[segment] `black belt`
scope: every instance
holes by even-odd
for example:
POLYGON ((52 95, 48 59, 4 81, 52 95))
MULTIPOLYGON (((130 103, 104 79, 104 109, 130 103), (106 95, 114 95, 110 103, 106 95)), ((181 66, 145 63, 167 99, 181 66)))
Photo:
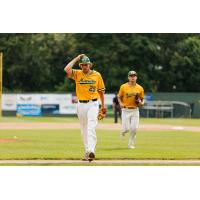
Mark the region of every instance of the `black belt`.
POLYGON ((136 109, 138 107, 125 107, 123 108, 130 109, 136 109))
POLYGON ((79 100, 80 103, 88 103, 90 101, 97 101, 97 99, 93 99, 91 100, 79 100))

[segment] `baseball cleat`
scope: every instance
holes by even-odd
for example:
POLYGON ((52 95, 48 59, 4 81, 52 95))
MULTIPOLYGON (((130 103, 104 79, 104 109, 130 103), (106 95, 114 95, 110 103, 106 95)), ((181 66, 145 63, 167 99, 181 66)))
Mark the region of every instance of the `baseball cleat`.
POLYGON ((88 158, 89 163, 90 162, 94 160, 95 156, 96 155, 92 152, 90 152, 88 158))
POLYGON ((132 145, 133 146, 128 146, 129 149, 134 149, 136 147, 132 145))

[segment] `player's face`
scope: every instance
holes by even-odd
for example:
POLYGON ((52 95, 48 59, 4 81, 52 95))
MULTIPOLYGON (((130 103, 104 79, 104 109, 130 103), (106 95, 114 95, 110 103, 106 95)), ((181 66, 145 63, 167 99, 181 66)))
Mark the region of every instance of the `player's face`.
POLYGON ((88 73, 90 69, 91 65, 89 63, 87 64, 81 64, 80 66, 82 70, 84 73, 88 73))
POLYGON ((128 76, 129 83, 130 82, 136 82, 137 78, 137 76, 133 74, 133 75, 128 76))

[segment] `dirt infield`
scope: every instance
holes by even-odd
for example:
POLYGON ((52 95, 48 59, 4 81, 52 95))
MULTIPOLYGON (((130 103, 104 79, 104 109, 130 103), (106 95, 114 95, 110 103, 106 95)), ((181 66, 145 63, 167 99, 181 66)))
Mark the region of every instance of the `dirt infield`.
MULTIPOLYGON (((3 130, 11 129, 20 130, 24 129, 22 130, 43 129, 79 129, 80 127, 81 126, 77 123, 47 123, 41 122, 19 123, 3 122, 5 123, 0 123, 0 129, 3 130)), ((194 126, 177 126, 171 125, 153 124, 141 124, 139 127, 139 129, 144 130, 148 130, 148 131, 152 130, 152 131, 166 130, 170 130, 189 131, 200 132, 200 127, 194 126)), ((97 127, 97 129, 116 130, 120 130, 121 126, 121 124, 105 124, 99 123, 97 127)))
MULTIPOLYGON (((200 164, 200 160, 150 160, 146 159, 148 160, 96 160, 91 163, 98 164, 103 164, 101 165, 108 164, 120 164, 124 165, 129 164, 137 164, 141 165, 145 164, 154 165, 158 164, 165 165, 169 165, 178 164, 182 165, 186 164, 191 165, 200 164)), ((82 165, 87 164, 90 162, 79 160, 0 160, 0 164, 40 164, 73 164, 80 164, 82 165)))
POLYGON ((8 139, 4 138, 0 138, 0 143, 9 142, 16 142, 18 140, 16 139, 10 139, 6 138, 8 139))

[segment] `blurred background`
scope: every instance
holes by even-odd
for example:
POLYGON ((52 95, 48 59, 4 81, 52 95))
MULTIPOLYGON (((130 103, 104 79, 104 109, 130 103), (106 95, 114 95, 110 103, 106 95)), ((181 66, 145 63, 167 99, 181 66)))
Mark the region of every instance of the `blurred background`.
MULTIPOLYGON (((152 34, 148 33, 142 34, 120 33, 122 34, 108 33, 81 33, 73 34, 55 33, 47 34, 40 33, 18 34, 10 33, 8 34, 0 34, 0 52, 2 52, 2 60, 3 66, 2 77, 2 112, 4 116, 16 116, 61 115, 75 115, 76 111, 76 103, 75 86, 74 81, 67 78, 63 69, 67 63, 80 53, 84 53, 90 58, 94 65, 94 69, 101 73, 106 86, 106 103, 109 111, 108 114, 113 115, 112 108, 114 93, 119 90, 120 85, 127 81, 127 72, 134 69, 138 74, 138 83, 144 87, 146 104, 141 110, 142 117, 185 117, 200 118, 200 34, 179 34, 175 33, 167 34, 160 33, 152 34)), ((79 69, 78 65, 74 67, 79 69)))

